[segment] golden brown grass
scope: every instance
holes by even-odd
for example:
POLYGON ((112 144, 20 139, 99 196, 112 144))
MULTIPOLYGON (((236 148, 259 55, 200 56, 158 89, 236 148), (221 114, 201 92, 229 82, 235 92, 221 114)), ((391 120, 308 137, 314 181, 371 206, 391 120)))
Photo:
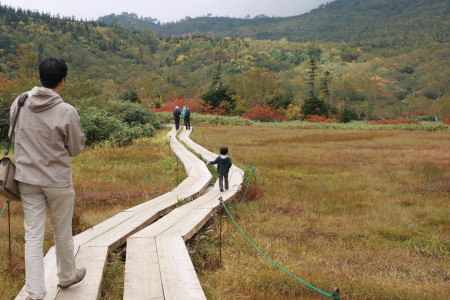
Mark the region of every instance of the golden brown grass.
MULTIPOLYGON (((80 155, 72 160, 74 187, 77 194, 76 201, 76 211, 74 221, 74 230, 75 234, 106 219, 127 208, 167 192, 176 186, 176 158, 170 148, 165 135, 167 131, 163 130, 155 138, 139 140, 129 147, 119 148, 108 145, 87 149, 80 155), (148 179, 146 175, 151 175, 148 179)), ((7 210, 0 219, 0 281, 0 299, 14 299, 24 283, 24 247, 23 214, 20 203, 14 201, 11 205, 12 258, 11 267, 8 258, 7 210)), ((107 276, 119 276, 119 282, 124 275, 114 270, 123 270, 120 260, 113 259, 107 266, 114 269, 109 272, 104 280, 107 284, 112 280, 107 276)), ((122 287, 113 285, 115 289, 108 286, 103 293, 103 299, 121 299, 122 287)), ((48 221, 44 247, 46 252, 54 244, 51 225, 48 221)), ((181 166, 179 176, 185 176, 181 166)), ((3 207, 4 199, 0 203, 3 207)))
MULTIPOLYGON (((450 274, 449 252, 450 228, 450 132, 364 131, 334 129, 300 129, 256 127, 196 127, 191 137, 210 150, 217 153, 220 146, 228 146, 233 159, 245 167, 252 162, 257 170, 258 181, 263 184, 265 194, 259 200, 248 202, 231 211, 247 235, 269 256, 296 276, 327 292, 335 286, 340 286, 344 299, 447 299, 450 274)), ((229 220, 224 226, 223 267, 218 270, 199 269, 200 279, 209 299, 298 299, 306 297, 324 298, 288 276, 265 260, 242 236, 229 220)))

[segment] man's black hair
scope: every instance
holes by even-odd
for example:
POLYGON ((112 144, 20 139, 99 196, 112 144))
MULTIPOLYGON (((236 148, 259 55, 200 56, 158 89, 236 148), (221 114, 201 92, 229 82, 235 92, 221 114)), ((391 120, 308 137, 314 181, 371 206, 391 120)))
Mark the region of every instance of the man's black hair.
POLYGON ((220 150, 220 154, 223 155, 227 155, 228 153, 228 148, 226 147, 221 147, 220 150))
POLYGON ((39 66, 39 70, 40 80, 43 87, 50 88, 54 88, 60 83, 62 79, 66 77, 68 68, 66 63, 63 58, 47 57, 40 62, 39 66))

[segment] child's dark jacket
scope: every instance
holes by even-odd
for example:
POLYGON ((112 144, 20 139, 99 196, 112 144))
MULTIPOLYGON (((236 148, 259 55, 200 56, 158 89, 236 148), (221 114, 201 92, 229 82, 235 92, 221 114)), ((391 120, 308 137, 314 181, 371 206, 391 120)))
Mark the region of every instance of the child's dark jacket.
POLYGON ((210 161, 209 164, 217 164, 217 169, 218 173, 223 174, 228 173, 228 172, 232 165, 231 159, 228 156, 224 155, 219 155, 214 161, 210 161))

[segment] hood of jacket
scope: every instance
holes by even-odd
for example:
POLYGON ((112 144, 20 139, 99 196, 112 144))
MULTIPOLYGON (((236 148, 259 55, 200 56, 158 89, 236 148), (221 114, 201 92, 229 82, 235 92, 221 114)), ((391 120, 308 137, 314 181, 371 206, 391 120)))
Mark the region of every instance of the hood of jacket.
POLYGON ((28 100, 31 111, 38 113, 46 110, 64 101, 59 95, 59 94, 48 88, 42 87, 35 87, 28 93, 29 95, 28 100))

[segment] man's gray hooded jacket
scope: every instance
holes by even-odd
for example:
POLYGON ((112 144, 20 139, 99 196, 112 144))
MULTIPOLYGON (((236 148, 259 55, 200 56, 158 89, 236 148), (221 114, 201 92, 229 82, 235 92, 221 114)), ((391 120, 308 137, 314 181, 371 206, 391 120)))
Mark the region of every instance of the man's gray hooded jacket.
MULTIPOLYGON (((17 122, 13 139, 15 144, 14 150, 16 165, 16 173, 15 177, 17 181, 39 186, 54 187, 67 187, 72 185, 72 176, 70 164, 70 156, 76 156, 83 150, 85 143, 85 137, 77 111, 69 104, 65 103, 57 93, 50 89, 42 87, 34 87, 28 94, 28 98, 20 111, 19 118, 17 122)), ((17 98, 11 106, 11 124, 17 110, 17 98)))

